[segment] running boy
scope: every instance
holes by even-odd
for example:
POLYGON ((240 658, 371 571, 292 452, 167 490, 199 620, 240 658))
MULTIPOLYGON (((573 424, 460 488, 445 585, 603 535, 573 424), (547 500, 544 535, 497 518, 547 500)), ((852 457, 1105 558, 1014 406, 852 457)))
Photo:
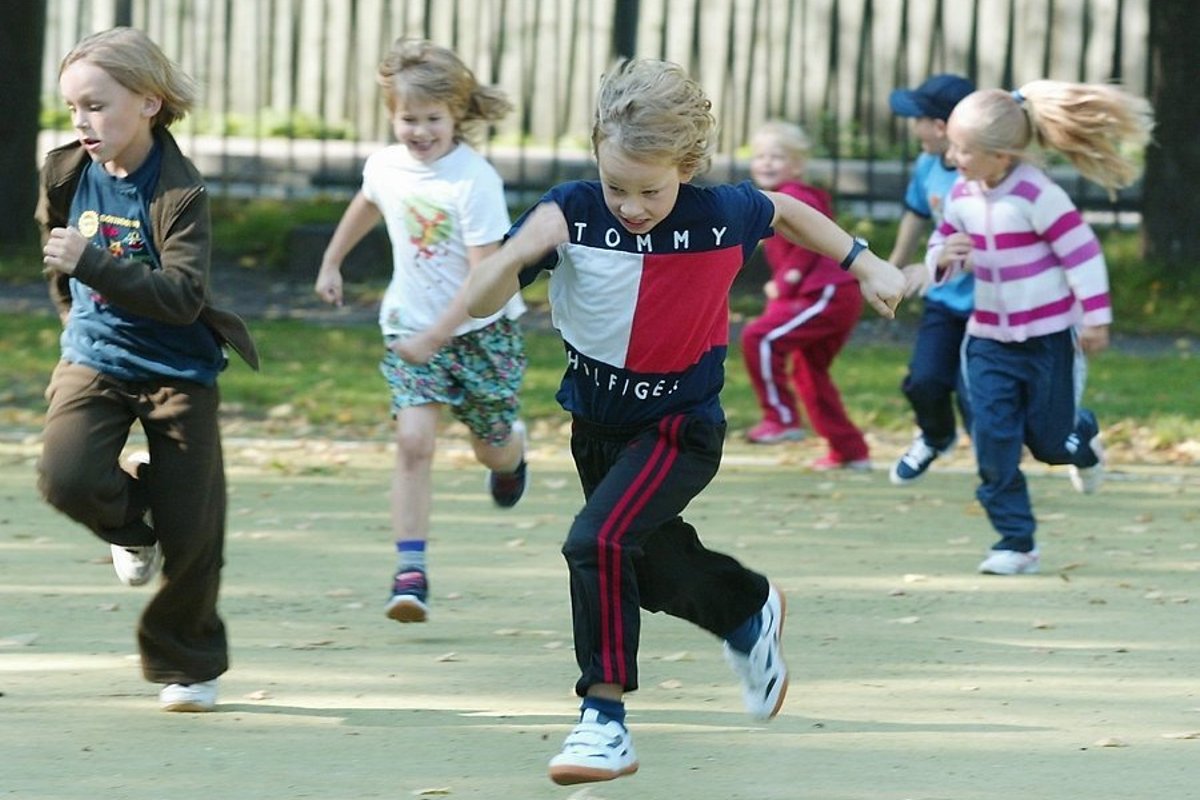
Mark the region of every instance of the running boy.
POLYGON ((519 221, 504 247, 476 267, 468 286, 468 307, 473 316, 491 315, 542 269, 551 270, 549 295, 554 321, 564 340, 568 365, 557 398, 573 419, 571 449, 586 500, 562 547, 569 569, 581 719, 549 766, 550 779, 561 784, 608 780, 637 771, 638 762, 624 718, 623 694, 637 689, 640 608, 684 618, 723 639, 728 660, 741 679, 746 709, 757 720, 777 715, 787 691, 788 673, 780 651, 785 598, 766 578, 725 555, 706 549, 681 513, 717 472, 726 429, 719 398, 728 339, 728 293, 734 277, 756 245, 775 228, 798 243, 834 258, 861 280, 867 301, 889 318, 903 291, 903 276, 817 211, 788 195, 761 192, 748 183, 700 188, 689 183, 711 163, 715 121, 703 91, 677 64, 638 58, 619 63, 603 77, 591 137, 600 179, 556 185, 519 221))
POLYGON ((50 379, 42 456, 38 464, 40 491, 48 502, 110 543, 114 569, 123 584, 148 584, 161 568, 166 577, 142 614, 137 633, 143 673, 148 681, 164 684, 159 697, 164 711, 209 711, 216 705, 218 677, 228 669, 228 643, 217 605, 225 533, 226 493, 219 425, 217 376, 228 363, 221 345, 230 345, 255 369, 258 357, 247 329, 239 318, 210 306, 208 288, 211 242, 208 199, 200 174, 182 154, 167 128, 193 107, 195 86, 142 31, 117 27, 81 40, 62 62, 58 81, 78 140, 49 152, 44 163, 37 217, 43 231, 45 264, 52 297, 63 321, 62 356, 50 379), (139 422, 147 439, 150 461, 125 472, 118 461, 134 421, 139 422))
POLYGON ((517 295, 482 319, 468 318, 463 288, 470 270, 497 248, 510 223, 501 179, 494 168, 466 141, 471 125, 501 119, 512 107, 501 91, 481 84, 453 52, 425 41, 400 39, 381 63, 378 75, 398 143, 372 155, 365 163, 362 188, 352 199, 326 249, 314 289, 329 303, 342 303, 341 263, 354 245, 383 218, 393 246, 393 277, 383 298, 379 316, 385 348, 380 368, 391 390, 397 449, 391 496, 393 532, 399 560, 384 613, 397 622, 425 622, 429 612, 429 584, 425 560, 432 501, 432 465, 441 410, 445 405, 467 427, 476 459, 490 470, 488 486, 495 504, 505 509, 516 504, 526 488, 523 427, 517 419, 518 394, 526 362, 518 318, 526 309, 517 295))
POLYGON ((974 276, 966 270, 943 284, 931 286, 924 263, 909 264, 929 227, 940 222, 949 190, 959 176, 956 168, 947 161, 947 121, 956 104, 976 88, 967 78, 951 74, 934 75, 914 89, 896 89, 888 98, 894 114, 908 118, 922 150, 916 161, 904 199, 905 210, 901 218, 895 244, 888 260, 901 266, 909 283, 906 295, 923 294, 922 314, 902 390, 913 409, 918 430, 907 450, 892 467, 888 476, 894 485, 906 485, 922 476, 937 457, 953 448, 957 439, 956 404, 965 430, 970 430, 970 408, 962 372, 960 355, 968 319, 973 308, 974 276))

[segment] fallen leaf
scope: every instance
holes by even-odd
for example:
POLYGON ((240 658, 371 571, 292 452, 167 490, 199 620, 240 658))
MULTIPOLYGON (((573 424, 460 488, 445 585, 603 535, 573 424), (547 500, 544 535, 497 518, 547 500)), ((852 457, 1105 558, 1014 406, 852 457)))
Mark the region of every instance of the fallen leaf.
POLYGON ((1183 732, 1167 733, 1161 734, 1162 738, 1182 740, 1191 739, 1200 739, 1200 731, 1189 731, 1187 732, 1183 732))
POLYGON ((455 662, 460 660, 456 652, 448 652, 434 659, 438 662, 455 662))
POLYGON ((659 688, 670 690, 682 688, 684 686, 683 682, 677 679, 667 679, 659 683, 659 688))
POLYGON ((1106 737, 1094 742, 1094 746, 1098 747, 1117 748, 1128 747, 1128 744, 1116 737, 1106 737))

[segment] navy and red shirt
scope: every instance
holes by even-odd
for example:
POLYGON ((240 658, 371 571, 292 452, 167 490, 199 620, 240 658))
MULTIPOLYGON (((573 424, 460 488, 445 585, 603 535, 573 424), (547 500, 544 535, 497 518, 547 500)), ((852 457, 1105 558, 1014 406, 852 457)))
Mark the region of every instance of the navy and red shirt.
MULTIPOLYGON (((556 398, 566 411, 597 424, 620 426, 645 424, 672 414, 693 414, 716 424, 725 420, 719 401, 729 336, 728 296, 734 278, 761 239, 772 234, 775 205, 749 182, 703 188, 683 183, 674 209, 647 234, 632 234, 607 209, 599 182, 579 181, 553 187, 540 202, 554 202, 564 213, 569 233, 568 242, 521 273, 521 285, 529 285, 541 270, 551 271, 549 294, 553 323, 563 337, 568 364, 556 398)), ((510 236, 525 222, 523 215, 510 230, 510 236)))

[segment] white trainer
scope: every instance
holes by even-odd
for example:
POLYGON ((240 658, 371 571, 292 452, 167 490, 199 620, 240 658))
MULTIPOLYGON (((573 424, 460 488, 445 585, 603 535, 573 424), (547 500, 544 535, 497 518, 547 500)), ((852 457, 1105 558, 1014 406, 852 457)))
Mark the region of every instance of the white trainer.
POLYGON ((217 697, 218 679, 213 679, 208 681, 189 684, 171 684, 164 686, 159 695, 160 706, 163 711, 174 712, 208 712, 215 709, 217 697))
POLYGON ((161 549, 157 541, 154 545, 140 546, 125 546, 113 544, 110 546, 114 571, 121 582, 128 586, 140 586, 146 584, 156 576, 161 566, 161 549))
POLYGON ((748 655, 740 652, 726 642, 724 648, 725 658, 742 682, 743 698, 747 712, 755 719, 765 720, 776 716, 782 707, 788 688, 788 671, 782 655, 781 639, 786 609, 786 599, 773 584, 769 588, 768 598, 761 611, 761 626, 759 638, 748 655))
POLYGON ((1040 551, 1035 547, 1032 551, 1024 552, 1009 550, 991 550, 986 558, 979 564, 978 571, 983 574, 1002 575, 1033 574, 1038 572, 1040 563, 1040 551))
POLYGON ((1073 465, 1069 466, 1069 478, 1076 491, 1085 494, 1093 494, 1097 492, 1103 482, 1105 471, 1105 451, 1098 434, 1090 441, 1089 445, 1098 458, 1097 463, 1090 467, 1078 467, 1073 465))
POLYGON ((584 709, 579 722, 565 740, 561 752, 549 761, 549 776, 554 783, 563 785, 610 780, 637 772, 639 765, 633 746, 631 735, 625 726, 615 721, 600 722, 598 712, 594 709, 584 709))

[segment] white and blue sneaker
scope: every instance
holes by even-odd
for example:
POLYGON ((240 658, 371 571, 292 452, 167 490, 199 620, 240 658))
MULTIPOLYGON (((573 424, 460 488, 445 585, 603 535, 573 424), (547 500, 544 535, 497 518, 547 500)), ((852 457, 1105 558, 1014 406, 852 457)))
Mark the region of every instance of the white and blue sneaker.
POLYGON ((1069 478, 1075 490, 1083 494, 1093 494, 1098 491, 1103 481, 1105 472, 1105 450, 1100 440, 1100 435, 1098 434, 1092 438, 1089 445, 1098 458, 1097 463, 1090 467, 1078 467, 1073 465, 1069 466, 1069 478))
POLYGON ((725 658, 742 682, 743 698, 747 712, 755 719, 766 720, 776 716, 784 703, 788 687, 788 671, 782 655, 781 639, 786 609, 786 600, 773 584, 769 588, 768 598, 761 611, 761 624, 759 638, 749 654, 741 653, 726 642, 724 648, 725 658))
POLYGON ((597 710, 588 708, 583 710, 580 721, 566 738, 560 753, 549 761, 549 776, 554 783, 564 785, 590 782, 607 781, 637 772, 639 765, 632 743, 631 735, 625 726, 613 720, 601 722, 601 716, 597 710))
POLYGON ((954 448, 957 442, 957 438, 951 440, 949 444, 941 448, 935 448, 928 444, 922 434, 918 433, 914 438, 908 449, 897 461, 893 466, 889 474, 890 483, 898 486, 907 484, 921 477, 939 456, 954 448))
POLYGON ((161 567, 162 557, 160 546, 157 542, 151 545, 141 546, 125 546, 113 544, 110 547, 113 567, 117 576, 122 583, 128 586, 141 586, 151 581, 158 573, 161 567))

